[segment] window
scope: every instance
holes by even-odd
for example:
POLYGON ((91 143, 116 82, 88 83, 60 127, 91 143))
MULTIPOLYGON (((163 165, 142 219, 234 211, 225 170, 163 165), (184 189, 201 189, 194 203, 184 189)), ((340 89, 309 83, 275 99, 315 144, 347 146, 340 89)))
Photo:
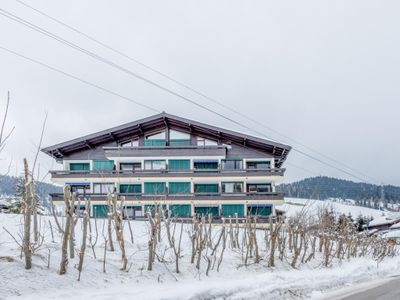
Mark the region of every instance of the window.
POLYGON ((243 161, 241 160, 223 160, 222 163, 222 169, 231 170, 238 169, 242 169, 243 167, 243 161))
POLYGON ((186 170, 190 170, 190 160, 169 160, 168 162, 168 166, 169 170, 186 170))
POLYGON ((144 162, 144 166, 145 170, 159 170, 166 169, 166 161, 164 160, 147 160, 144 162))
POLYGON ((77 194, 84 195, 88 193, 90 193, 90 184, 72 184, 70 185, 71 189, 71 192, 76 192, 77 194))
POLYGON ((227 182, 221 184, 223 194, 224 193, 239 193, 243 192, 243 183, 241 182, 227 182))
POLYGON ((135 162, 137 163, 120 163, 120 170, 123 171, 130 172, 134 172, 140 170, 141 170, 141 163, 139 162, 135 162))
POLYGON ((194 192, 197 193, 218 193, 219 187, 218 189, 218 184, 195 184, 194 187, 194 192))
POLYGON ((131 194, 135 193, 139 194, 142 193, 142 186, 139 184, 120 184, 120 193, 131 193, 131 194))
POLYGON ((195 160, 194 163, 194 169, 218 169, 218 160, 195 160))
POLYGON ((70 163, 69 166, 70 170, 73 171, 86 171, 90 170, 90 163, 70 163))
POLYGON ((152 183, 147 182, 145 183, 144 184, 144 193, 147 194, 164 194, 166 189, 166 183, 164 182, 150 182, 152 183))
POLYGON ((139 141, 137 140, 132 140, 130 141, 124 142, 119 145, 122 147, 138 147, 139 145, 139 141))
POLYGON ((165 131, 163 131, 158 133, 146 136, 145 138, 144 145, 147 146, 165 146, 166 144, 166 136, 165 131))
POLYGON ((247 169, 266 169, 270 168, 271 162, 269 161, 247 161, 247 169))
POLYGON ((252 193, 267 193, 272 191, 272 187, 271 184, 247 184, 247 192, 252 193))
POLYGON ((216 146, 219 144, 215 141, 209 140, 201 137, 197 137, 197 145, 200 146, 216 146))
POLYGON ((189 182, 170 182, 169 185, 169 194, 190 194, 191 190, 191 183, 189 182))
POLYGON ((112 171, 114 168, 114 161, 112 160, 93 160, 93 170, 96 171, 112 171))
POLYGON ((114 192, 114 189, 115 187, 113 183, 94 183, 93 186, 93 190, 95 194, 108 194, 114 192))
POLYGON ((190 145, 191 143, 190 135, 189 134, 173 130, 170 130, 169 135, 170 140, 169 143, 170 146, 183 146, 190 145))

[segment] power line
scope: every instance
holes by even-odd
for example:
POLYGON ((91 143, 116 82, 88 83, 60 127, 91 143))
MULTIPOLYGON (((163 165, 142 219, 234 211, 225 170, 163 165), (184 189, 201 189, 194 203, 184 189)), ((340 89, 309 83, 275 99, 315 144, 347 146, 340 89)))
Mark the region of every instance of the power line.
MULTIPOLYGON (((47 64, 32 58, 26 56, 17 52, 4 47, 0 45, 0 49, 14 55, 24 59, 28 61, 39 65, 50 70, 61 74, 65 76, 76 80, 90 86, 98 89, 105 92, 123 99, 153 111, 159 113, 160 111, 152 107, 143 104, 139 102, 127 97, 96 84, 92 83, 88 81, 66 72, 51 66, 47 64)), ((289 162, 285 163, 293 167, 311 174, 317 176, 321 175, 302 167, 298 166, 289 162)))
MULTIPOLYGON (((252 131, 256 132, 254 129, 230 118, 225 116, 224 115, 209 108, 204 105, 200 104, 193 100, 159 84, 138 74, 131 71, 103 57, 96 54, 77 45, 72 42, 66 40, 61 37, 50 32, 34 24, 19 17, 0 8, 0 14, 29 28, 58 41, 95 59, 130 75, 162 90, 185 101, 190 103, 231 122, 252 131)), ((271 140, 273 140, 262 133, 257 133, 271 140)))
POLYGON ((56 68, 37 60, 31 58, 19 53, 4 47, 0 45, 0 49, 24 59, 44 67, 68 77, 76 80, 85 84, 103 91, 112 95, 123 99, 150 110, 154 112, 160 113, 160 111, 145 104, 139 102, 133 99, 112 91, 97 84, 92 83, 88 81, 71 74, 56 68))
MULTIPOLYGON (((0 9, 0 14, 31 29, 58 41, 97 60, 109 65, 117 69, 154 86, 185 101, 190 103, 216 115, 233 123, 256 133, 269 139, 265 134, 254 129, 220 113, 187 97, 182 95, 151 80, 129 70, 109 60, 64 39, 63 38, 48 31, 7 11, 3 9, 0 9)), ((293 147, 293 150, 309 158, 360 180, 364 181, 365 179, 351 173, 338 167, 333 165, 293 147)))
POLYGON ((292 138, 285 134, 280 132, 277 130, 258 121, 253 119, 247 115, 229 106, 214 98, 207 95, 183 82, 176 79, 171 76, 152 67, 113 47, 78 29, 58 19, 53 17, 46 13, 20 0, 14 0, 22 5, 55 22, 96 43, 113 52, 157 74, 194 93, 248 120, 256 124, 277 134, 282 137, 295 143, 319 155, 356 173, 372 180, 379 182, 376 178, 374 178, 369 175, 359 171, 338 160, 326 155, 319 151, 297 140, 292 138))

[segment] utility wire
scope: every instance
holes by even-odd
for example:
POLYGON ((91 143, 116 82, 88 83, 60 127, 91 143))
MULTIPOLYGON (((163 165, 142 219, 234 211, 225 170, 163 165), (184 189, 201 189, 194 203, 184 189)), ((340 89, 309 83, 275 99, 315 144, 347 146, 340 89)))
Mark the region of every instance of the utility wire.
MULTIPOLYGON (((58 73, 75 80, 105 92, 133 103, 160 114, 160 111, 152 107, 143 104, 139 102, 127 97, 103 87, 88 81, 66 72, 51 66, 47 64, 32 58, 26 56, 17 52, 4 47, 0 45, 0 49, 16 56, 24 59, 30 62, 34 63, 50 70, 58 73)), ((316 176, 320 176, 320 174, 302 167, 296 165, 289 162, 285 163, 293 167, 311 174, 316 176)))
POLYGON ((14 0, 24 6, 53 21, 67 28, 84 37, 121 56, 159 75, 184 88, 226 109, 258 125, 275 133, 280 136, 297 144, 319 155, 356 173, 372 180, 379 182, 376 178, 374 178, 369 175, 355 169, 342 162, 327 155, 283 133, 252 118, 247 115, 200 91, 176 79, 171 76, 152 67, 113 47, 78 29, 58 19, 53 17, 46 13, 20 0, 14 0))
POLYGON ((100 90, 133 103, 140 106, 157 113, 160 113, 160 111, 156 109, 145 104, 139 102, 133 99, 112 91, 97 84, 88 81, 71 74, 51 66, 47 64, 37 60, 31 58, 19 53, 4 47, 0 45, 0 49, 24 59, 56 72, 73 79, 100 90))
MULTIPOLYGON (((72 42, 66 40, 61 37, 50 32, 5 10, 0 8, 0 14, 31 29, 58 41, 97 60, 109 65, 117 69, 152 85, 183 100, 201 108, 233 123, 254 132, 271 140, 273 140, 265 135, 265 134, 224 115, 212 109, 176 92, 140 75, 129 70, 119 65, 77 45, 72 42)), ((362 178, 343 169, 321 160, 296 148, 291 148, 295 151, 307 157, 323 164, 365 182, 365 178, 362 178)))

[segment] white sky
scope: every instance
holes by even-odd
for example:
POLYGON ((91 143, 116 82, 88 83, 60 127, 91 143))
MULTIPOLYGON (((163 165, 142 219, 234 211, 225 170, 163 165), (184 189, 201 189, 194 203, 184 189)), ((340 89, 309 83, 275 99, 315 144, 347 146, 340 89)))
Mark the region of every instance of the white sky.
MULTIPOLYGON (((385 183, 400 184, 399 162, 400 144, 399 134, 400 94, 400 1, 319 1, 182 1, 101 1, 97 0, 41 1, 23 0, 27 3, 81 30, 147 64, 181 81, 267 125, 313 148, 385 183)), ((3 112, 7 91, 11 91, 11 103, 8 128, 15 124, 15 131, 1 155, 0 170, 4 174, 12 158, 11 176, 22 172, 22 158, 27 156, 32 162, 45 111, 49 113, 43 147, 151 115, 153 112, 13 56, 0 49, 0 105, 3 112)), ((250 132, 112 68, 10 20, 0 15, 0 47, 6 47, 129 97, 170 113, 235 130, 250 132)), ((0 7, 103 56, 252 127, 270 137, 297 147, 294 143, 283 138, 232 113, 93 43, 25 7, 14 0, 0 0, 0 7)), ((286 181, 317 175, 324 175, 355 179, 293 152, 289 155, 286 181), (295 167, 291 164, 306 168, 310 173, 295 167)), ((40 157, 41 175, 58 166, 42 153, 40 157)))

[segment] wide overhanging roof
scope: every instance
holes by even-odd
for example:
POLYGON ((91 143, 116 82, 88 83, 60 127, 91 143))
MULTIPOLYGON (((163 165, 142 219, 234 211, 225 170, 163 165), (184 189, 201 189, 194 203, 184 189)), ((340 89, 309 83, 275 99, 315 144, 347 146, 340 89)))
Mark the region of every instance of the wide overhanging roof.
POLYGON ((276 167, 280 167, 285 160, 291 148, 290 146, 278 143, 272 141, 217 127, 191 120, 168 114, 164 112, 162 113, 95 133, 48 147, 42 149, 42 151, 58 160, 75 152, 94 148, 103 144, 111 142, 119 142, 140 136, 147 133, 156 131, 166 127, 199 136, 220 141, 222 143, 230 143, 244 146, 256 149, 265 153, 269 153, 275 157, 275 161, 276 167))

